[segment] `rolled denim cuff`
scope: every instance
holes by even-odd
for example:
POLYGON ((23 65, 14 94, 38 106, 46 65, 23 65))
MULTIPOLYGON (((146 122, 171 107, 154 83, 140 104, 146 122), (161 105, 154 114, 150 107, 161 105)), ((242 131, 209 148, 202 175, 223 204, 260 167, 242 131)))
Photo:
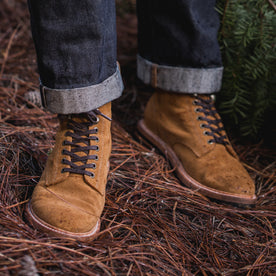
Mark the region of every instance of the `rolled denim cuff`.
POLYGON ((43 106, 53 113, 64 114, 75 114, 87 112, 95 109, 121 96, 124 87, 123 84, 120 71, 118 65, 116 71, 116 72, 108 78, 102 82, 98 84, 79 88, 67 89, 53 89, 46 87, 41 84, 41 94, 42 102, 43 106))
POLYGON ((137 74, 138 78, 142 80, 145 84, 149 84, 154 87, 173 92, 182 93, 188 93, 209 94, 214 93, 219 91, 221 87, 223 72, 223 67, 209 68, 199 68, 177 67, 164 65, 160 65, 147 60, 138 55, 137 58, 137 74))

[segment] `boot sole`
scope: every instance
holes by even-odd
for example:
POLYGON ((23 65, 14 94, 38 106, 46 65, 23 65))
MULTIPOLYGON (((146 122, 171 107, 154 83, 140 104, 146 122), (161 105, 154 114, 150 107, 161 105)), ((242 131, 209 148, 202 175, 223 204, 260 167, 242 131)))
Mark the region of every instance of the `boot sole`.
POLYGON ((27 214, 27 218, 32 225, 37 229, 41 230, 46 233, 56 237, 62 237, 71 238, 79 240, 89 240, 93 239, 95 235, 99 232, 100 228, 100 218, 97 222, 96 225, 91 231, 83 233, 76 233, 60 229, 51 225, 44 221, 39 218, 34 212, 31 205, 30 201, 27 206, 27 211, 26 209, 27 214))
POLYGON ((181 162, 172 149, 172 148, 145 126, 144 120, 140 120, 138 124, 138 129, 141 134, 155 146, 167 157, 171 164, 173 168, 175 168, 177 176, 184 185, 188 187, 201 193, 202 194, 215 199, 233 203, 245 205, 250 205, 255 204, 256 200, 257 199, 255 195, 253 196, 239 195, 227 192, 220 191, 206 186, 200 183, 191 177, 185 170, 181 162))

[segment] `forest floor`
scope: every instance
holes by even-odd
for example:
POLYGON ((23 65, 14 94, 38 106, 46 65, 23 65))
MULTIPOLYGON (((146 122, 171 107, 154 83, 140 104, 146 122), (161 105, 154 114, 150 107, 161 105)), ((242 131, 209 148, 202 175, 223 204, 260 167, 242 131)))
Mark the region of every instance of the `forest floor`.
POLYGON ((113 103, 114 119, 112 123, 113 144, 107 189, 106 204, 103 212, 101 229, 93 242, 81 242, 66 238, 61 239, 50 237, 34 228, 25 221, 24 209, 45 165, 47 154, 54 144, 54 138, 57 127, 56 116, 29 102, 24 97, 25 92, 38 90, 38 75, 36 67, 35 53, 30 32, 29 16, 25 0, 2 0, 0 4, 0 104, 0 160, 1 164, 0 181, 0 275, 228 275, 276 275, 276 243, 275 232, 276 210, 276 151, 262 141, 256 144, 247 143, 232 139, 234 147, 243 163, 256 183, 258 200, 255 206, 244 208, 208 199, 200 194, 181 185, 165 158, 139 135, 136 130, 136 123, 142 116, 146 101, 152 92, 151 88, 146 87, 137 80, 135 74, 137 49, 135 8, 132 1, 118 1, 117 17, 118 31, 118 60, 120 61, 125 83, 124 95, 113 103))

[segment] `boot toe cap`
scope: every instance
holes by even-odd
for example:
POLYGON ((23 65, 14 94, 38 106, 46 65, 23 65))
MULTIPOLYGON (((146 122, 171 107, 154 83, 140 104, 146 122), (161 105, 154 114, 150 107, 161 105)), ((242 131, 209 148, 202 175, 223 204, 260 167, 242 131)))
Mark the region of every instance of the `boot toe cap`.
POLYGON ((32 214, 32 219, 36 220, 36 224, 41 224, 42 228, 51 228, 55 232, 67 232, 79 234, 88 233, 92 231, 97 225, 99 221, 99 216, 81 208, 48 191, 44 188, 44 193, 40 192, 40 197, 31 200, 30 206, 32 214))
POLYGON ((218 174, 210 175, 206 180, 207 183, 211 183, 208 185, 217 189, 226 192, 243 196, 254 196, 255 194, 255 185, 250 176, 245 173, 236 174, 232 172, 224 172, 223 175, 218 174))

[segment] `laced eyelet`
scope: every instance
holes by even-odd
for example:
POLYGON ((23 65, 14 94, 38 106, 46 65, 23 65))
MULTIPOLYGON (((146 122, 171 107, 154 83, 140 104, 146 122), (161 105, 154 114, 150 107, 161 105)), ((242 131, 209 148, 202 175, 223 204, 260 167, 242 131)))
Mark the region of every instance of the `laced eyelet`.
POLYGON ((194 100, 193 103, 193 105, 198 105, 198 101, 196 100, 194 100))
POLYGON ((208 140, 208 144, 213 144, 214 142, 212 140, 208 140))
POLYGON ((112 119, 105 115, 99 110, 95 109, 83 114, 75 115, 68 119, 67 126, 68 130, 65 135, 71 138, 63 138, 60 144, 71 146, 69 147, 63 147, 59 150, 59 154, 62 155, 60 164, 61 163, 65 164, 60 169, 62 173, 86 175, 87 176, 93 178, 95 177, 95 170, 93 174, 92 170, 96 168, 98 164, 96 160, 98 160, 97 152, 100 148, 96 142, 100 142, 97 134, 99 131, 96 124, 102 121, 102 117, 110 121, 112 119), (81 154, 81 151, 87 155, 87 158, 81 154), (94 154, 90 154, 90 150, 94 151, 94 154), (92 161, 87 161, 92 159, 92 161))
POLYGON ((204 131, 203 134, 207 136, 208 134, 209 136, 208 132, 209 131, 204 131))
POLYGON ((197 114, 199 112, 199 108, 195 108, 194 110, 197 114))
POLYGON ((99 155, 96 155, 94 160, 98 161, 97 160, 99 159, 98 156, 99 155))
POLYGON ((201 115, 200 117, 199 115, 197 118, 198 121, 201 121, 202 119, 201 115))
POLYGON ((200 128, 205 128, 207 126, 205 124, 201 123, 200 126, 200 128))

